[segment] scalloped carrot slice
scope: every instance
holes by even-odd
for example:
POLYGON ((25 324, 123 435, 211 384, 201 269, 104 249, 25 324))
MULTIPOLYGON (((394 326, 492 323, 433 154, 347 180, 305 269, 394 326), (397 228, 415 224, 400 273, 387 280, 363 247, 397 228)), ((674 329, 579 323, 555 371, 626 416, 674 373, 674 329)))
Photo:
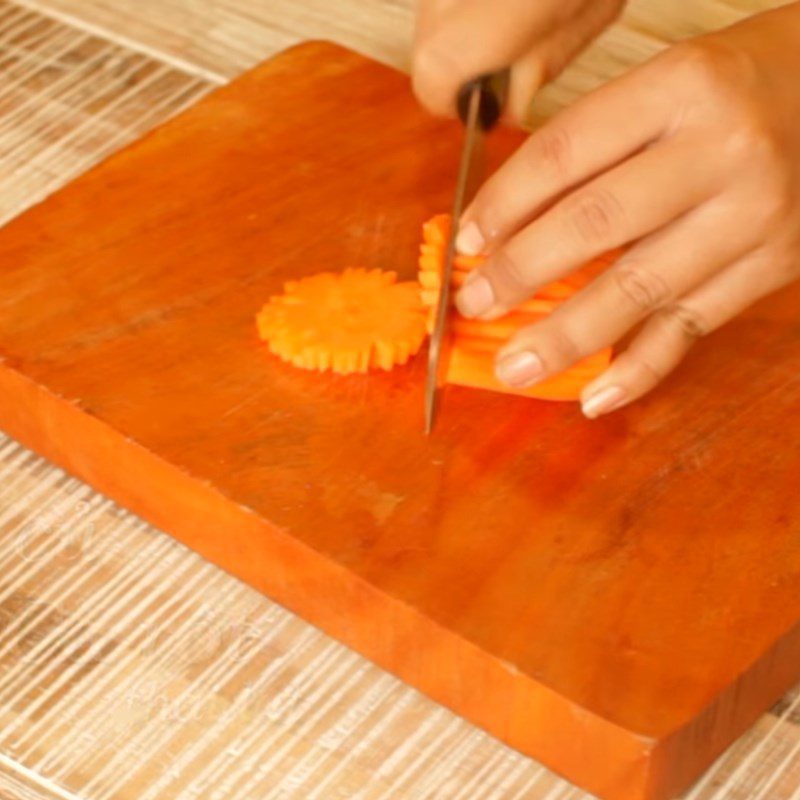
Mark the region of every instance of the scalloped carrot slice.
POLYGON ((387 370, 404 363, 422 347, 426 334, 426 312, 420 297, 419 285, 414 281, 398 282, 396 273, 375 269, 349 268, 340 273, 324 272, 302 279, 285 282, 283 294, 271 298, 257 314, 258 335, 268 343, 271 351, 283 360, 300 368, 323 371, 329 370, 341 374, 362 373, 374 368, 387 370))

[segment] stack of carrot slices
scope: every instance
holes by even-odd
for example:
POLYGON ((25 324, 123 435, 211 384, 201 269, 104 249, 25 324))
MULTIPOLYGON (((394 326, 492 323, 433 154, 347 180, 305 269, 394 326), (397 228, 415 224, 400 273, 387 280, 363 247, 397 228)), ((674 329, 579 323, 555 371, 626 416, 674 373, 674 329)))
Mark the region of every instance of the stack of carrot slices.
MULTIPOLYGON (((449 215, 437 215, 424 224, 419 263, 419 282, 397 280, 397 274, 376 269, 350 268, 338 273, 325 272, 285 283, 283 294, 271 298, 256 315, 259 335, 275 355, 299 368, 344 374, 363 373, 373 369, 389 370, 408 361, 421 347, 433 324, 451 221, 449 215)), ((512 312, 494 321, 469 320, 455 313, 452 322, 453 343, 448 364, 448 383, 513 393, 549 400, 578 400, 582 389, 608 366, 611 356, 610 348, 584 359, 565 372, 526 389, 511 389, 495 377, 494 362, 498 350, 514 333, 546 317, 606 268, 617 254, 612 254, 590 264, 566 278, 546 286, 512 312)), ((457 256, 452 277, 453 289, 462 285, 468 273, 485 261, 484 257, 457 256)))
MULTIPOLYGON (((520 389, 510 387, 496 379, 494 365, 497 352, 518 330, 540 321, 587 284, 616 258, 617 253, 612 253, 587 265, 566 278, 543 287, 534 296, 509 314, 491 321, 465 319, 456 313, 452 322, 452 346, 450 350, 447 378, 448 383, 524 395, 547 400, 577 400, 585 386, 606 369, 611 359, 611 349, 607 348, 577 363, 570 369, 528 388, 520 389)), ((443 214, 434 217, 423 226, 423 241, 420 249, 419 280, 423 304, 428 308, 428 332, 432 330, 451 222, 450 215, 443 214)), ((452 291, 462 285, 468 273, 483 263, 485 257, 456 256, 452 277, 452 291)))

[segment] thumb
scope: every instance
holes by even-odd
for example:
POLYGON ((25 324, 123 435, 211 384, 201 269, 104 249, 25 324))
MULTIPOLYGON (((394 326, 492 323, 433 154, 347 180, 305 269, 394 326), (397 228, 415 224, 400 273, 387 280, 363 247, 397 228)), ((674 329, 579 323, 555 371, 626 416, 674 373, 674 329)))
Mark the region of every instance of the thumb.
POLYGON ((518 59, 512 67, 506 115, 515 124, 524 124, 529 121, 531 107, 535 94, 546 84, 558 77, 571 61, 609 25, 618 15, 621 3, 592 3, 569 25, 558 27, 547 36, 534 44, 531 50, 518 59))
POLYGON ((549 73, 549 58, 550 48, 546 42, 536 47, 512 65, 505 112, 504 117, 510 122, 516 125, 524 125, 528 120, 533 99, 538 90, 546 83, 549 73))

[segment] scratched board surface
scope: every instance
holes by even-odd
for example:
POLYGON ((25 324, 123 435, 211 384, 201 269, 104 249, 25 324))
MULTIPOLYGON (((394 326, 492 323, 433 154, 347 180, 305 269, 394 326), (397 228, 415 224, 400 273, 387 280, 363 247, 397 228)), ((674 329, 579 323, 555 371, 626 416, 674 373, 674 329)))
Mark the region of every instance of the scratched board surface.
MULTIPOLYGON (((312 48, 269 66, 107 165, 6 229, 0 246, 4 263, 33 265, 4 272, 3 297, 19 298, 2 322, 6 427, 137 509, 154 517, 151 492, 175 492, 179 503, 199 501, 195 484, 219 490, 214 502, 246 506, 268 525, 255 529, 235 519, 234 533, 264 536, 256 548, 233 535, 224 547, 201 539, 196 524, 177 534, 398 672, 516 744, 542 748, 534 737, 538 701, 550 711, 585 708, 585 746, 610 742, 613 753, 646 770, 681 752, 679 735, 714 700, 719 714, 706 721, 712 753, 792 679, 788 665, 797 610, 790 589, 798 567, 789 480, 797 455, 785 438, 797 356, 790 323, 797 297, 763 305, 700 351, 664 394, 613 420, 590 426, 571 408, 455 390, 447 398, 440 435, 431 445, 419 436, 420 364, 379 379, 313 379, 262 358, 251 333, 252 310, 286 275, 313 272, 335 255, 385 266, 412 265, 418 222, 446 200, 453 136, 417 115, 400 78, 345 54, 325 53, 319 73, 304 71, 299 85, 322 115, 336 78, 353 69, 365 94, 353 97, 367 112, 325 117, 340 148, 328 154, 314 140, 289 142, 291 94, 271 91, 272 104, 290 104, 278 123, 253 118, 250 101, 271 69, 285 79, 320 51, 312 48), (491 684, 485 698, 446 683, 461 678, 450 659, 466 641, 479 649, 469 669, 486 669, 491 684), (759 666, 757 685, 742 681, 736 704, 720 691, 783 636, 783 650, 759 666), (145 453, 180 467, 157 484, 121 468, 145 463, 145 453), (189 136, 220 169, 192 172, 193 157, 165 160, 189 136), (378 128, 366 165, 344 132, 353 122, 378 128), (501 706, 509 674, 530 706, 518 718, 501 706), (326 596, 321 563, 335 564, 344 600, 326 596), (314 230, 290 228, 313 197, 314 230), (410 143, 422 134, 432 139, 423 163, 410 143), (393 189, 390 209, 371 194, 376 184, 393 189), (336 195, 321 181, 301 181, 312 170, 338 183, 336 195), (89 430, 89 439, 73 440, 63 421, 89 430), (384 627, 394 613, 407 631, 384 627), (323 606, 351 614, 339 623, 323 606), (21 375, 59 395, 36 391, 21 375), (391 109, 398 124, 379 126, 391 109), (306 547, 283 552, 288 538, 306 547), (457 635, 437 643, 441 628, 457 635), (97 203, 101 191, 116 203, 97 203)), ((543 755, 562 768, 564 741, 543 755)))

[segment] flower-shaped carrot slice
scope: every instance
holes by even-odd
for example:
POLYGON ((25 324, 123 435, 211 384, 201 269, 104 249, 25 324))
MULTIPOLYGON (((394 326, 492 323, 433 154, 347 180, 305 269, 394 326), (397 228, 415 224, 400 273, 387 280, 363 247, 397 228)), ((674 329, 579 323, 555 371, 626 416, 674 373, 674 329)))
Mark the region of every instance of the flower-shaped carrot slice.
POLYGON ((414 281, 398 282, 396 273, 375 269, 349 268, 339 273, 325 272, 284 284, 284 294, 271 298, 256 316, 259 336, 268 343, 271 351, 285 361, 302 368, 322 371, 329 370, 341 374, 362 373, 374 368, 387 370, 404 363, 419 350, 426 336, 426 312, 421 302, 419 285, 414 281))

